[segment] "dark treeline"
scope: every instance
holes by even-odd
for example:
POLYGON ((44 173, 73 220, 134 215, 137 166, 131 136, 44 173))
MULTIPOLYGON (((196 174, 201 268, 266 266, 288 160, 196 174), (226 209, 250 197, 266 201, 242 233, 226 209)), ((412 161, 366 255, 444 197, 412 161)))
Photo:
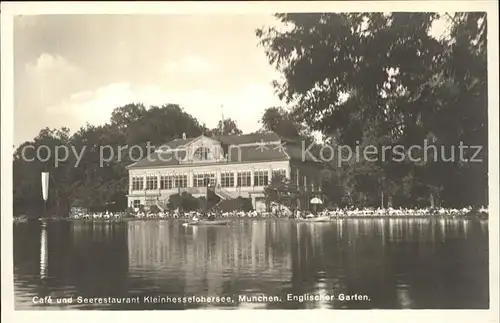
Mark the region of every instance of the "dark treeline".
MULTIPOLYGON (((292 108, 270 107, 262 115, 262 131, 274 131, 287 138, 299 136, 311 137, 311 131, 320 131, 328 144, 368 146, 423 145, 424 140, 447 147, 461 144, 483 146, 480 163, 427 161, 422 163, 392 162, 389 157, 386 162, 351 161, 338 168, 335 160, 328 164, 330 175, 323 183, 325 198, 335 205, 379 206, 382 200, 405 206, 430 205, 457 206, 487 204, 487 100, 486 17, 485 13, 460 13, 442 16, 429 13, 399 13, 391 14, 368 13, 364 14, 279 14, 275 17, 291 27, 285 32, 271 28, 256 31, 270 62, 284 75, 284 83, 275 83, 278 94, 292 108), (429 36, 429 28, 436 19, 446 19, 451 23, 446 37, 439 39, 429 36)), ((102 126, 86 125, 73 134, 67 129, 44 129, 32 140, 21 145, 14 154, 14 212, 37 215, 43 211, 40 178, 41 171, 49 171, 51 175, 48 210, 51 214, 66 215, 74 202, 87 206, 112 204, 119 209, 125 209, 128 188, 128 175, 125 168, 140 151, 123 150, 119 160, 117 152, 119 146, 141 146, 145 152, 147 142, 153 145, 162 145, 175 138, 204 135, 240 134, 237 124, 231 119, 222 120, 216 128, 210 129, 176 104, 148 107, 141 104, 130 104, 114 110, 108 123, 102 126), (63 145, 85 153, 76 168, 77 158, 72 152, 66 161, 55 166, 55 147, 63 145), (22 159, 23 148, 29 145, 51 147, 51 158, 44 162, 37 160, 33 149, 26 149, 22 159), (115 158, 101 165, 99 161, 101 146, 113 146, 115 158)))

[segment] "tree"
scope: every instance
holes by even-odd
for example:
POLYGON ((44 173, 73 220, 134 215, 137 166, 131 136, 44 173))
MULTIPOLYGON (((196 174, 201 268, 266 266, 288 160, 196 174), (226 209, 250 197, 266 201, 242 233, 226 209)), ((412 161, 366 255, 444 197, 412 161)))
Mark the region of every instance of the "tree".
POLYGON ((233 120, 229 118, 228 119, 220 120, 218 123, 217 127, 211 130, 210 131, 209 135, 214 137, 222 135, 241 135, 243 132, 238 128, 237 123, 233 120))
POLYGON ((142 118, 143 118, 147 111, 145 106, 142 104, 135 104, 131 103, 124 106, 120 107, 114 109, 111 115, 111 124, 119 129, 124 129, 137 122, 142 118))
POLYGON ((186 192, 181 192, 183 193, 179 194, 178 193, 170 195, 167 206, 169 210, 173 210, 180 209, 183 211, 193 211, 199 209, 199 203, 198 199, 194 197, 190 194, 186 192))
POLYGON ((279 174, 274 174, 271 179, 268 185, 264 187, 264 196, 267 204, 274 202, 281 205, 284 205, 292 210, 296 210, 298 206, 298 201, 302 196, 300 191, 295 184, 291 183, 287 178, 279 174))
POLYGON ((270 107, 265 110, 261 119, 262 129, 266 131, 274 132, 280 136, 286 138, 295 138, 299 136, 303 130, 299 123, 295 121, 292 117, 287 111, 280 107, 270 107))
POLYGON ((142 105, 129 104, 124 107, 117 108, 112 112, 111 125, 122 132, 126 138, 126 144, 131 145, 145 145, 148 141, 153 145, 161 145, 166 143, 175 138, 181 138, 184 133, 189 137, 195 137, 201 135, 205 129, 194 117, 187 113, 178 104, 167 104, 160 107, 156 106, 151 106, 148 110, 142 105))
MULTIPOLYGON (((461 13, 441 16, 434 13, 313 13, 309 14, 277 14, 276 18, 289 28, 274 28, 261 29, 256 32, 270 62, 282 74, 284 82, 274 84, 280 97, 293 105, 291 116, 307 123, 312 129, 328 134, 335 133, 339 144, 347 145, 351 147, 373 145, 377 147, 401 145, 405 146, 422 145, 425 140, 431 137, 437 145, 448 147, 457 146, 461 141, 487 148, 486 19, 485 13, 461 13), (430 34, 431 25, 438 19, 449 19, 450 35, 441 39, 430 34)), ((395 182, 403 177, 417 189, 423 185, 432 196, 441 191, 440 197, 446 205, 483 204, 487 195, 481 187, 486 187, 487 164, 484 157, 482 163, 445 162, 407 163, 381 162, 365 167, 357 167, 348 173, 355 177, 346 182, 356 183, 356 188, 365 190, 372 200, 387 189, 391 195, 404 190, 394 189, 395 182), (376 185, 369 178, 376 174, 380 179, 376 185), (378 187, 377 192, 367 192, 372 187, 378 187), (463 187, 474 187, 470 191, 463 187)), ((407 196, 399 200, 412 203, 407 196)))
MULTIPOLYGON (((15 214, 26 213, 35 216, 41 215, 39 210, 43 210, 43 201, 41 196, 40 175, 42 171, 50 171, 48 213, 67 217, 72 202, 77 199, 86 207, 103 207, 109 204, 122 209, 126 208, 126 195, 128 191, 128 172, 125 167, 140 157, 139 150, 119 149, 124 146, 138 146, 142 148, 142 152, 151 153, 151 147, 164 144, 175 138, 180 138, 184 132, 189 137, 199 136, 206 129, 194 117, 186 113, 180 106, 173 104, 147 108, 139 104, 130 104, 116 108, 112 113, 110 123, 99 126, 87 124, 71 135, 69 129, 42 129, 37 137, 21 145, 13 155, 14 197, 14 210, 15 214), (35 154, 37 147, 46 146, 51 157, 43 163, 35 154), (55 164, 55 155, 58 150, 61 155, 65 147, 69 153, 68 158, 55 164), (78 153, 79 157, 75 156, 74 152, 78 153), (150 147, 147 151, 148 142, 150 147)), ((41 148, 41 159, 45 160, 47 152, 41 148)))

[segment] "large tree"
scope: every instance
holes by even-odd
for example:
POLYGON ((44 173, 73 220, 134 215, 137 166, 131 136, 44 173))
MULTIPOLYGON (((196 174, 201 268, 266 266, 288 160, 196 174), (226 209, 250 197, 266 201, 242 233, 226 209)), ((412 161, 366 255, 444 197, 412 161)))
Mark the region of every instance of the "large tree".
POLYGON ((237 122, 229 118, 228 119, 224 119, 219 121, 217 127, 213 129, 212 128, 208 134, 208 135, 212 136, 229 135, 240 135, 244 132, 238 128, 237 122))

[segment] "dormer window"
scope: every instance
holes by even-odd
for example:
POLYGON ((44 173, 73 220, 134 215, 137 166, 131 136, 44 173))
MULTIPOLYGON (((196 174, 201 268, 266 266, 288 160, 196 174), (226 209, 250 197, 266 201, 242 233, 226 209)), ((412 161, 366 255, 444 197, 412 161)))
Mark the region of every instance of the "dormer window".
POLYGON ((206 147, 199 147, 201 148, 197 148, 194 154, 194 159, 199 160, 208 160, 208 156, 210 151, 210 149, 206 147))

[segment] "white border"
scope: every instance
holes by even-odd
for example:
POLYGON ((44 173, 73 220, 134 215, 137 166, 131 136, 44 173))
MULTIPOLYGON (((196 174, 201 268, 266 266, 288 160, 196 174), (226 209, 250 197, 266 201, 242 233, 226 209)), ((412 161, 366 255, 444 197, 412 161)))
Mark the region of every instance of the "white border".
POLYGON ((357 322, 389 321, 400 322, 498 322, 498 275, 498 248, 499 244, 498 199, 499 171, 498 152, 499 117, 498 82, 498 1, 425 1, 317 2, 199 2, 142 2, 77 2, 1 3, 1 145, 2 158, 1 181, 2 259, 2 322, 85 322, 101 320, 121 319, 138 321, 163 320, 174 322, 199 321, 208 322, 225 319, 243 321, 270 320, 296 322, 326 319, 327 320, 357 322), (432 11, 438 12, 477 11, 486 11, 488 15, 488 57, 489 129, 489 200, 490 218, 489 223, 490 249, 490 310, 358 310, 307 310, 285 311, 246 310, 228 311, 207 310, 203 311, 88 311, 84 314, 67 311, 14 311, 13 294, 12 215, 13 94, 13 16, 19 14, 144 14, 240 14, 284 12, 343 12, 368 11, 432 11))

